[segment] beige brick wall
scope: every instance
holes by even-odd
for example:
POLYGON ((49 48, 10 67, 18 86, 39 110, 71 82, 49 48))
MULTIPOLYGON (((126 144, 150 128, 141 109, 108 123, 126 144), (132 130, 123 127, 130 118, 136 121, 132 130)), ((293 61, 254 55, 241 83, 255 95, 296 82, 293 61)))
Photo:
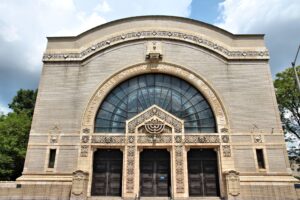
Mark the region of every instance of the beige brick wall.
POLYGON ((236 170, 240 172, 256 172, 256 168, 254 158, 254 154, 252 148, 253 147, 235 147, 233 153, 235 164, 236 170))

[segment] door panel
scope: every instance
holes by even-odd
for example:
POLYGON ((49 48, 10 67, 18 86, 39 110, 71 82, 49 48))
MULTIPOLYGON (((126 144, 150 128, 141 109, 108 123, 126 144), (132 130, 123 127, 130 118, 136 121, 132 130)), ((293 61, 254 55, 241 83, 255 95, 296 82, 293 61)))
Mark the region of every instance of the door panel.
POLYGON ((141 196, 169 196, 170 180, 170 158, 169 153, 165 150, 145 150, 141 153, 140 160, 140 188, 141 196))
POLYGON ((99 150, 95 152, 94 157, 93 181, 92 184, 92 195, 95 196, 121 196, 121 192, 122 170, 122 153, 118 150, 99 150))
POLYGON ((189 190, 189 196, 219 196, 219 186, 218 173, 217 158, 216 154, 213 150, 207 149, 191 149, 188 153, 188 168, 189 190))

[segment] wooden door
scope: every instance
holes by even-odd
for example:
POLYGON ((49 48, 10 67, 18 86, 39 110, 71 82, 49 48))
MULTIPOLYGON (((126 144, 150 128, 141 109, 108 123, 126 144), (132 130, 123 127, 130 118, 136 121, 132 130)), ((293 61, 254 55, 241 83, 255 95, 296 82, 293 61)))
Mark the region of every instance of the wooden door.
POLYGON ((170 186, 170 156, 168 151, 164 150, 144 150, 140 156, 140 192, 141 196, 169 196, 170 186))
POLYGON ((189 190, 189 196, 219 196, 219 188, 218 171, 217 158, 216 154, 213 150, 207 149, 191 149, 188 153, 188 168, 189 190))
POLYGON ((93 173, 92 188, 92 195, 95 196, 121 196, 122 174, 122 152, 119 150, 99 150, 95 152, 94 157, 93 173))

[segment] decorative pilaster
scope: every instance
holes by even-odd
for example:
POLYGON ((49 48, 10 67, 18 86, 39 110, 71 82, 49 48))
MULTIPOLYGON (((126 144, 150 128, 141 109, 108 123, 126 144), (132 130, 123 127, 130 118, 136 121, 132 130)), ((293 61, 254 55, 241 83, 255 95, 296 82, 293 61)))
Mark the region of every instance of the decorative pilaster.
POLYGON ((228 199, 236 199, 236 195, 237 197, 240 193, 240 183, 239 172, 238 172, 234 170, 230 170, 225 172, 226 181, 226 185, 227 191, 228 199))
POLYGON ((88 176, 88 172, 80 171, 82 170, 78 170, 74 172, 73 173, 73 177, 72 184, 71 195, 70 200, 86 200, 87 196, 87 190, 88 176))
POLYGON ((125 177, 124 175, 125 181, 123 190, 124 194, 123 197, 135 197, 137 194, 135 184, 136 186, 136 175, 137 177, 136 170, 136 165, 137 149, 135 145, 132 145, 125 147, 125 153, 124 151, 125 157, 125 162, 124 160, 125 166, 125 177))

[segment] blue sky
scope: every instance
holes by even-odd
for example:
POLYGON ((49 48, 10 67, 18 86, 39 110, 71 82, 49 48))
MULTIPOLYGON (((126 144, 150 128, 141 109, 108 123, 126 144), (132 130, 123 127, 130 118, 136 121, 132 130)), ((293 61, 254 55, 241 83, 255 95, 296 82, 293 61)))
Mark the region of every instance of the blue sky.
POLYGON ((270 61, 271 70, 273 75, 289 66, 295 55, 297 47, 300 42, 300 0, 193 0, 79 0, 28 0, 24 1, 16 0, 0 0, 0 112, 8 113, 9 111, 7 104, 11 101, 13 97, 20 88, 29 89, 37 89, 42 66, 41 58, 46 46, 46 36, 59 36, 76 35, 95 26, 117 19, 126 17, 142 15, 172 15, 185 17, 203 21, 220 27, 230 32, 238 34, 255 33, 262 33, 266 34, 265 38, 266 44, 269 49, 271 58, 270 61))

